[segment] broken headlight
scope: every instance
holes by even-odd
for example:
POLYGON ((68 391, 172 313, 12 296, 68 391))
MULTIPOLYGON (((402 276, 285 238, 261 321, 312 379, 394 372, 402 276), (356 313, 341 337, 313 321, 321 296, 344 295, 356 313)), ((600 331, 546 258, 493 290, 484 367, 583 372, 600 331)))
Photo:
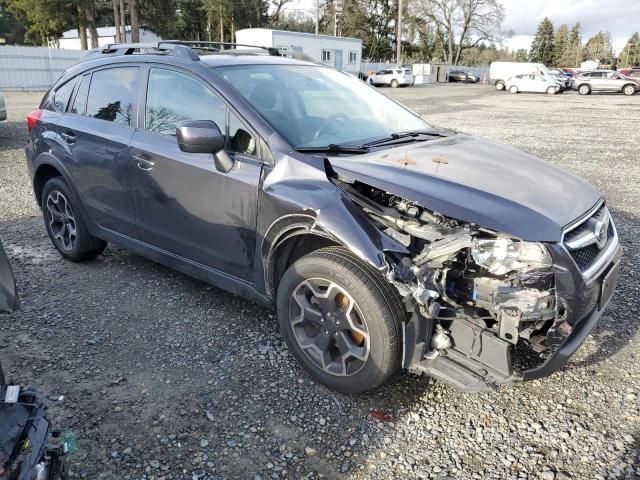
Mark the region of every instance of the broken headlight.
POLYGON ((512 271, 527 269, 550 267, 552 264, 552 259, 546 247, 542 243, 513 240, 506 237, 500 236, 492 239, 475 239, 471 248, 471 255, 476 264, 482 267, 494 275, 502 275, 512 271))

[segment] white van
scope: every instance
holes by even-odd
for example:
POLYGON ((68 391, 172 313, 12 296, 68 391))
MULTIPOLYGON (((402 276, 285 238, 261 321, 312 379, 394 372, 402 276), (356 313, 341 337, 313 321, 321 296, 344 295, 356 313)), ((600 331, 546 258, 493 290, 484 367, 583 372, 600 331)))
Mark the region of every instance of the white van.
POLYGON ((490 80, 491 84, 495 85, 496 90, 500 91, 504 90, 508 80, 513 76, 526 74, 551 76, 550 72, 544 64, 538 63, 514 62, 492 62, 490 66, 490 80))

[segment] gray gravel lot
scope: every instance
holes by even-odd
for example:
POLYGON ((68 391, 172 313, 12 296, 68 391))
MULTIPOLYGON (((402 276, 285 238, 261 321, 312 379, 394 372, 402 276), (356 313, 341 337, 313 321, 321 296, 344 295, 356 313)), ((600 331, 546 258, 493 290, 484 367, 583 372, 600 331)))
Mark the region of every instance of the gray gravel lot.
POLYGON ((597 329, 563 371, 550 378, 483 394, 464 394, 442 384, 403 373, 372 394, 343 397, 313 382, 299 367, 282 344, 272 312, 112 246, 98 260, 78 265, 61 260, 50 243, 31 192, 23 155, 26 114, 40 102, 41 94, 7 93, 8 122, 0 124, 0 234, 13 264, 23 302, 22 311, 10 316, 0 314, 0 356, 10 376, 19 384, 36 386, 51 398, 65 397, 50 407, 55 421, 76 431, 80 448, 73 458, 71 475, 91 479, 358 478, 490 478, 640 478, 640 336, 638 332, 640 248, 636 239, 640 234, 640 95, 631 98, 615 95, 513 95, 474 85, 384 90, 436 123, 524 148, 589 179, 608 197, 626 251, 618 292, 597 329))

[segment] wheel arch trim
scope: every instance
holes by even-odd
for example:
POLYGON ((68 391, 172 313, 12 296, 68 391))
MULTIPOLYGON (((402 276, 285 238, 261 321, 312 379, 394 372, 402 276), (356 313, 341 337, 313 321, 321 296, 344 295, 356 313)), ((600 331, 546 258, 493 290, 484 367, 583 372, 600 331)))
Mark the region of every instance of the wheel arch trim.
MULTIPOLYGON (((91 234, 93 234, 98 231, 97 227, 91 216, 89 215, 81 197, 75 186, 71 176, 63 164, 54 156, 47 152, 43 152, 36 157, 33 163, 33 171, 32 186, 38 207, 42 208, 41 202, 41 198, 38 198, 38 191, 39 186, 37 185, 38 173, 44 168, 52 168, 56 170, 64 180, 75 196, 78 199, 80 212, 84 219, 91 234)), ((43 183, 42 188, 45 188, 43 183)))

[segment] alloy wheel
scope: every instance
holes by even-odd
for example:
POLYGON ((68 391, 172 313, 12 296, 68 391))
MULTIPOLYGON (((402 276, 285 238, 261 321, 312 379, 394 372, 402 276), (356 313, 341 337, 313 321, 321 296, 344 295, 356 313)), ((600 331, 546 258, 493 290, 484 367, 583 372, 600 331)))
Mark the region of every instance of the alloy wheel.
POLYGON ((66 251, 72 251, 76 243, 78 234, 77 230, 76 221, 70 204, 66 197, 58 190, 52 190, 47 197, 46 205, 50 230, 54 239, 60 248, 66 251))
POLYGON ((347 291, 334 282, 320 278, 313 278, 302 281, 294 290, 290 300, 289 317, 294 338, 302 350, 315 366, 327 373, 336 376, 348 376, 356 374, 365 364, 369 355, 370 343, 368 331, 364 318, 357 304, 347 291))

